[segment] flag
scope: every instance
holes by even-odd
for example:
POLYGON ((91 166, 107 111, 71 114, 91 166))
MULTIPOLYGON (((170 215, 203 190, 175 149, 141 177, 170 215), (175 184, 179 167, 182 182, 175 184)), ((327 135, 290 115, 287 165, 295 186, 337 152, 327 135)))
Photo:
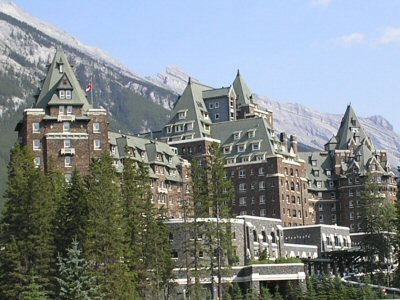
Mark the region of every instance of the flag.
POLYGON ((90 80, 85 90, 86 93, 90 91, 91 89, 92 91, 93 85, 92 80, 91 82, 90 80))

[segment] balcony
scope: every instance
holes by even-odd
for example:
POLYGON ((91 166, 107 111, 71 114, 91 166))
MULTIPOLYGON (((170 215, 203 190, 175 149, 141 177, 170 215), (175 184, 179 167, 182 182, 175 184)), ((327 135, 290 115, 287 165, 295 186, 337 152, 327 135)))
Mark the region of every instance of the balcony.
POLYGON ((168 194, 168 189, 164 187, 158 187, 158 193, 161 193, 168 194))
POLYGON ((75 115, 69 114, 65 115, 63 114, 59 114, 57 120, 59 121, 57 122, 68 121, 75 121, 75 115))
POLYGON ((60 151, 61 155, 75 155, 75 148, 62 148, 60 151))

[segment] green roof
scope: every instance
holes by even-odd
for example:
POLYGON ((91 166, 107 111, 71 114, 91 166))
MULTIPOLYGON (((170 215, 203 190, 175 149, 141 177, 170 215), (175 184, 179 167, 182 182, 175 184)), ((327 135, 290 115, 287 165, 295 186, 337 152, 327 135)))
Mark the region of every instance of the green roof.
POLYGON ((237 97, 237 103, 238 107, 250 105, 248 104, 254 104, 252 93, 238 70, 237 75, 233 83, 233 87, 236 93, 237 97))
POLYGON ((79 83, 67 59, 65 54, 61 48, 58 48, 51 64, 49 67, 46 78, 41 88, 35 104, 35 108, 40 108, 47 109, 49 105, 79 105, 83 107, 83 111, 85 112, 92 107, 89 103, 84 92, 79 83), (71 90, 71 99, 60 99, 58 91, 61 89, 64 90, 71 90))
POLYGON ((203 92, 202 96, 204 100, 208 99, 224 97, 228 97, 229 95, 230 87, 221 87, 223 88, 207 90, 203 91, 203 92))

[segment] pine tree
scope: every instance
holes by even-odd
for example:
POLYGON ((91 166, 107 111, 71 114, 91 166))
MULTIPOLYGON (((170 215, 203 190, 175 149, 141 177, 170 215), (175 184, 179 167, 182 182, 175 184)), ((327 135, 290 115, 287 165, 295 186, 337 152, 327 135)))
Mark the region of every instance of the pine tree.
POLYGON ((89 299, 87 300, 104 299, 100 292, 100 288, 96 283, 96 278, 89 275, 89 272, 92 264, 84 259, 81 254, 81 251, 78 246, 78 242, 74 240, 70 248, 67 249, 67 256, 63 258, 59 255, 58 260, 58 265, 59 267, 57 280, 59 285, 59 300, 74 300, 89 299))
POLYGON ((361 288, 358 293, 359 295, 358 299, 369 300, 375 299, 375 294, 371 286, 370 287, 371 281, 369 276, 365 276, 362 281, 364 285, 361 288))
POLYGON ((30 284, 30 277, 35 274, 37 284, 43 287, 43 291, 51 297, 54 292, 53 280, 55 271, 54 266, 55 256, 52 224, 54 220, 56 204, 52 193, 56 188, 58 192, 62 187, 55 186, 52 178, 44 174, 42 170, 34 167, 34 158, 32 150, 26 147, 22 148, 17 144, 12 152, 12 158, 9 165, 9 173, 7 187, 5 195, 6 201, 1 222, 0 245, 2 252, 0 256, 0 298, 13 299, 20 298, 25 287, 30 284))
POLYGON ((41 286, 35 282, 34 277, 32 277, 31 283, 30 283, 22 294, 22 299, 25 300, 47 300, 46 293, 43 292, 41 286))
POLYGON ((262 289, 261 292, 261 299, 264 300, 272 300, 273 298, 273 297, 268 288, 269 287, 266 287, 262 289))
POLYGON ((233 287, 233 292, 234 298, 232 299, 237 300, 243 300, 243 296, 242 291, 239 284, 236 282, 234 282, 233 287))
POLYGON ((85 231, 88 215, 88 206, 86 198, 87 190, 84 182, 78 171, 74 170, 70 183, 66 190, 66 192, 58 208, 55 223, 55 242, 57 251, 62 257, 66 255, 68 249, 74 239, 80 242, 79 243, 83 244, 85 239, 85 231))
POLYGON ((124 257, 126 253, 126 245, 124 235, 126 232, 123 215, 119 182, 115 169, 112 164, 112 159, 109 153, 104 152, 99 159, 93 161, 90 166, 90 173, 87 179, 87 190, 88 216, 84 243, 85 256, 87 260, 93 261, 93 265, 91 269, 92 275, 96 277, 105 295, 114 299, 134 299, 135 295, 134 293, 135 289, 133 276, 128 270, 124 257))
POLYGON ((394 243, 394 236, 392 232, 395 226, 396 214, 396 210, 393 204, 385 202, 383 198, 380 196, 379 187, 370 174, 367 174, 363 187, 361 198, 363 205, 363 217, 362 228, 365 233, 363 240, 362 246, 367 255, 370 268, 374 263, 376 268, 384 268, 386 263, 386 267, 390 267, 387 263, 390 257, 391 248, 394 243), (379 255, 379 261, 375 262, 375 255, 379 255))

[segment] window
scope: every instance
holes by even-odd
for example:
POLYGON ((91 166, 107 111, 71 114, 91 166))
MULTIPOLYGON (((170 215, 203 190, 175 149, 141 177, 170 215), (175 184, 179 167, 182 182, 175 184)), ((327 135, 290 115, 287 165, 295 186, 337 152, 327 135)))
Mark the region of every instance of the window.
POLYGON ((240 134, 241 136, 240 132, 234 132, 233 134, 234 140, 239 140, 240 138, 240 134))
POLYGON ((70 132, 70 122, 63 122, 63 132, 70 132))
POLYGON ((240 197, 239 200, 239 206, 246 206, 246 197, 240 197))
POLYGON ((69 100, 70 99, 72 98, 72 91, 70 90, 66 90, 65 93, 65 98, 69 100))
POLYGON ((255 135, 255 130, 252 130, 248 131, 248 138, 253 138, 255 135))
POLYGON ((260 209, 260 215, 261 217, 265 217, 266 215, 266 209, 260 209))
POLYGON ((166 131, 168 134, 172 132, 172 127, 171 126, 167 126, 166 129, 166 131))
POLYGON ((260 191, 265 190, 265 186, 266 186, 264 181, 260 181, 259 184, 259 189, 260 191))
POLYGON ((101 150, 101 143, 99 139, 95 139, 94 142, 94 150, 101 150))
POLYGON ((297 216, 299 217, 297 218, 302 218, 302 215, 300 210, 299 209, 297 216))
POLYGON ((71 167, 72 165, 72 157, 70 156, 65 156, 65 167, 71 167))
POLYGON ((336 211, 336 203, 332 203, 331 206, 331 211, 336 211))
POLYGON ((323 215, 320 215, 319 218, 319 222, 322 223, 324 222, 323 215))
POLYGON ((186 129, 189 131, 193 130, 193 123, 190 123, 186 124, 186 129))
POLYGON ((66 174, 65 175, 65 181, 68 183, 70 183, 72 179, 72 174, 68 173, 66 174))
POLYGON ((330 188, 334 188, 334 182, 331 180, 329 180, 329 186, 330 188))
POLYGON ((220 114, 219 113, 215 113, 214 117, 215 115, 215 120, 219 120, 220 116, 220 114))
POLYGON ((349 216, 350 220, 354 220, 354 212, 350 212, 349 216))
POLYGON ((222 148, 224 149, 223 150, 224 154, 229 154, 231 151, 231 146, 226 146, 222 148))
POLYGON ((215 108, 219 108, 219 102, 215 102, 215 108))
POLYGON ((176 125, 175 128, 175 132, 183 132, 184 130, 184 125, 182 124, 178 125, 176 125))
POLYGON ((331 171, 330 170, 326 170, 326 174, 327 176, 331 176, 331 171))
POLYGON ((182 112, 179 112, 178 114, 178 118, 181 119, 185 119, 186 117, 186 111, 182 112))
POLYGON ((315 177, 319 177, 319 170, 314 170, 314 175, 315 177))
POLYGON ((73 107, 71 106, 67 106, 67 114, 72 115, 73 113, 73 107))
POLYGON ((349 192, 349 196, 352 197, 353 196, 353 192, 350 188, 349 192))
POLYGON ((93 124, 93 132, 95 133, 99 133, 100 131, 100 123, 96 122, 94 123, 93 124))
POLYGON ((321 188, 322 186, 322 182, 320 181, 318 181, 316 182, 317 188, 321 188))
POLYGON ((261 204, 265 204, 266 200, 266 196, 264 195, 260 195, 259 199, 259 203, 261 204))
POLYGON ((59 99, 65 99, 65 90, 60 90, 59 93, 59 99))
POLYGON ((71 148, 71 140, 70 139, 66 139, 65 141, 64 139, 64 148, 71 148))
POLYGON ((263 176, 264 174, 264 168, 262 167, 260 167, 258 171, 260 172, 258 172, 259 176, 263 176))
POLYGON ((33 150, 40 150, 41 148, 41 143, 39 139, 35 139, 34 141, 33 139, 33 150))
POLYGON ((354 203, 351 199, 349 202, 349 208, 354 208, 354 203))
POLYGON ((239 178, 245 178, 246 176, 246 171, 244 170, 239 170, 239 178))
POLYGON ((237 151, 240 152, 244 152, 245 150, 245 145, 244 144, 241 144, 237 145, 237 151))
POLYGON ((247 215, 247 211, 240 211, 240 215, 247 215))
POLYGON ((41 161, 40 157, 35 157, 34 159, 34 163, 35 167, 39 167, 41 163, 41 161))
POLYGON ((319 211, 323 211, 323 204, 321 203, 319 203, 318 207, 319 211))
POLYGON ((64 106, 59 106, 59 114, 62 115, 64 114, 64 106))
POLYGON ((39 133, 40 131, 40 123, 36 122, 32 123, 32 129, 33 133, 39 133))
POLYGON ((247 190, 246 185, 246 183, 240 183, 239 186, 239 191, 241 192, 245 192, 247 190))
POLYGON ((253 143, 252 146, 252 150, 260 150, 260 143, 253 143))
POLYGON ((63 73, 63 64, 58 64, 59 72, 59 73, 63 73))
POLYGON ((213 109, 214 108, 214 104, 213 103, 209 103, 209 109, 213 109))
POLYGON ((316 166, 317 165, 317 161, 316 160, 312 160, 312 162, 311 160, 312 166, 316 166))

